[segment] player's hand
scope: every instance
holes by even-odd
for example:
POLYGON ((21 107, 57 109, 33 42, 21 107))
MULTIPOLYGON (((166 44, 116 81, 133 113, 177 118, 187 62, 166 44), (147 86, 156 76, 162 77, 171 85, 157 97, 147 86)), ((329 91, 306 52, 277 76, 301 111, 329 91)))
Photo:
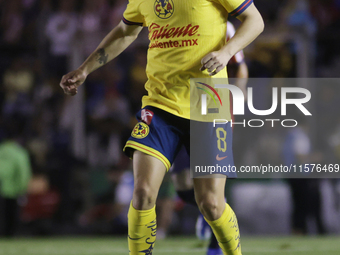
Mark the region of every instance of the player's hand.
POLYGON ((200 69, 201 71, 208 70, 210 76, 216 75, 219 72, 225 68, 231 58, 226 52, 221 50, 222 51, 218 51, 212 52, 206 55, 201 61, 202 66, 200 69))
POLYGON ((76 70, 71 72, 63 76, 60 83, 60 86, 63 90, 65 94, 72 96, 76 95, 78 91, 78 87, 83 84, 86 79, 87 76, 83 70, 78 69, 76 70))

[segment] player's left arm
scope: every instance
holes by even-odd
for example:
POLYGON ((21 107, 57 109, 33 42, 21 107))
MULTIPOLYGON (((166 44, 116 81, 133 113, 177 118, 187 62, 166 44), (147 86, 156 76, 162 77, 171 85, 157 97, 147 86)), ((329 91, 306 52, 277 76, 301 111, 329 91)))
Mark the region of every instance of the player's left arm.
POLYGON ((264 22, 261 15, 253 3, 246 9, 246 10, 237 17, 242 23, 236 31, 235 35, 230 39, 226 45, 222 47, 219 51, 212 52, 205 56, 201 61, 202 64, 201 71, 208 69, 210 75, 214 75, 221 71, 221 70, 225 68, 231 58, 238 52, 244 48, 257 38, 261 34, 264 29, 264 22))

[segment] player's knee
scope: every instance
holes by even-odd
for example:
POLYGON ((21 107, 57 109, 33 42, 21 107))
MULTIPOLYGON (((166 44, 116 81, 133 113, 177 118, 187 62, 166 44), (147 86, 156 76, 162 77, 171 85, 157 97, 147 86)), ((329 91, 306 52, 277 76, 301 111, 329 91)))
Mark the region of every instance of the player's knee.
POLYGON ((155 204, 156 198, 155 192, 150 188, 148 187, 137 187, 134 189, 133 198, 133 205, 135 209, 140 210, 144 210, 152 208, 155 204))
POLYGON ((201 211, 211 211, 217 209, 218 205, 217 200, 208 196, 207 196, 200 199, 198 199, 197 203, 201 211))
POLYGON ((201 212, 207 219, 212 220, 218 219, 220 215, 219 215, 221 210, 221 206, 215 196, 210 196, 208 195, 200 198, 196 198, 196 201, 198 205, 201 212))

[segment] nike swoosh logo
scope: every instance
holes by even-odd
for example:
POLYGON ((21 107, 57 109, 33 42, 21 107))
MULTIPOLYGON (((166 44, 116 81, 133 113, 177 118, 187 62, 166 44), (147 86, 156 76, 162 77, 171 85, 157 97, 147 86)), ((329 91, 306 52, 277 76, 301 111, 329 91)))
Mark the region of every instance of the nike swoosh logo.
POLYGON ((219 161, 220 161, 228 157, 229 156, 221 157, 220 158, 219 153, 216 157, 216 160, 219 161))

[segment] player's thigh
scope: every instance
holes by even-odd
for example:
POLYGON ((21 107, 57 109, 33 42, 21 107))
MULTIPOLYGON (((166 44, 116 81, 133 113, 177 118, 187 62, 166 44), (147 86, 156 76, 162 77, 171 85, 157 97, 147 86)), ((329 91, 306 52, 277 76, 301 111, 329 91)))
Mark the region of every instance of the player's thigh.
POLYGON ((157 197, 158 192, 161 184, 164 178, 166 172, 166 168, 163 162, 157 158, 137 150, 133 153, 133 167, 134 183, 134 187, 133 202, 134 208, 138 209, 141 205, 139 204, 144 203, 139 200, 149 200, 145 203, 149 203, 149 208, 142 208, 144 209, 148 209, 152 208, 157 197))

